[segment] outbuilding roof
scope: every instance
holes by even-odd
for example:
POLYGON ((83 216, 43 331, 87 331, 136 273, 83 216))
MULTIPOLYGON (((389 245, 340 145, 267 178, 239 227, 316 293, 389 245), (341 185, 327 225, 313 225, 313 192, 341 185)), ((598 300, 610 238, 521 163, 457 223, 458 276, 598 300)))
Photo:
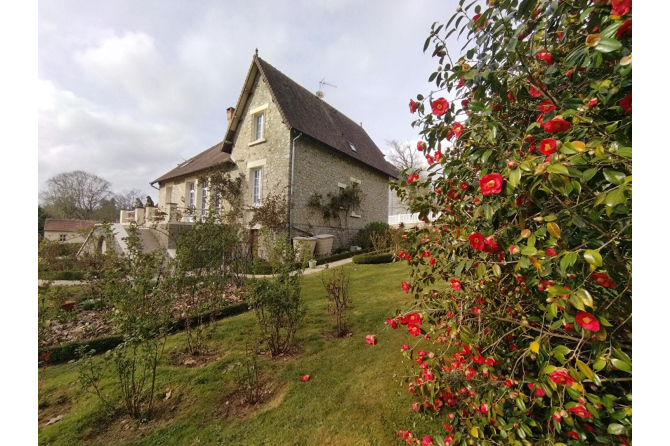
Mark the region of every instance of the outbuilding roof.
POLYGON ((170 171, 153 181, 152 184, 165 181, 171 179, 190 174, 210 168, 218 164, 227 163, 232 163, 231 155, 222 151, 223 143, 222 141, 206 150, 184 162, 181 163, 176 167, 170 171))
POLYGON ((86 230, 90 229, 95 225, 101 222, 92 220, 68 219, 56 219, 46 218, 44 225, 44 230, 47 231, 70 232, 74 232, 82 230, 86 230))

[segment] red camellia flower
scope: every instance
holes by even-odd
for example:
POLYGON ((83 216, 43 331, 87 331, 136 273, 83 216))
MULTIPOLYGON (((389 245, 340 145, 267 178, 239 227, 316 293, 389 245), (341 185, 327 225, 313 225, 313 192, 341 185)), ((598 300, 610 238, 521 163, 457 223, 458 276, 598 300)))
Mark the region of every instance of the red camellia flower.
POLYGON ((365 339, 368 344, 373 345, 373 346, 377 344, 377 339, 376 335, 367 335, 365 339))
POLYGON ((430 261, 430 265, 432 266, 436 263, 436 259, 432 257, 431 257, 430 261))
POLYGON ((472 311, 473 311, 473 314, 478 315, 480 314, 481 310, 479 307, 474 307, 472 311))
POLYGON ((590 109, 597 105, 598 101, 597 98, 593 98, 595 99, 591 99, 588 104, 590 109))
POLYGON ((593 418, 593 414, 592 414, 583 406, 578 405, 570 408, 567 410, 577 415, 578 417, 583 418, 593 418))
POLYGON ((494 253, 499 251, 501 247, 496 243, 492 235, 484 239, 484 246, 483 251, 489 253, 494 253))
POLYGON ((543 139, 540 144, 540 152, 547 156, 552 154, 556 152, 557 148, 556 140, 548 138, 547 139, 543 139))
POLYGON ((463 190, 468 190, 469 187, 467 183, 463 182, 461 182, 459 186, 460 189, 463 190))
POLYGON ((454 133, 452 126, 448 127, 446 136, 447 140, 449 140, 453 137, 454 133))
POLYGON ((510 92, 507 96, 508 98, 511 103, 515 103, 515 98, 514 94, 510 92))
POLYGON ((416 325, 408 325, 408 331, 411 335, 415 337, 421 334, 421 332, 420 328, 416 325))
POLYGON ((422 316, 418 313, 414 312, 407 315, 406 318, 408 324, 417 325, 422 325, 422 316))
POLYGON ((427 161, 429 166, 433 164, 434 162, 434 160, 432 156, 430 155, 426 155, 425 157, 427 161))
POLYGON ((575 72, 572 70, 570 70, 566 72, 566 76, 568 76, 568 77, 572 75, 575 72))
POLYGON ((538 106, 539 111, 543 113, 547 113, 555 109, 556 109, 556 107, 551 100, 543 100, 538 106))
POLYGON ((455 123, 453 126, 453 130, 455 135, 458 137, 461 135, 464 129, 463 125, 459 123, 455 123))
POLYGON ((533 87, 530 87, 529 90, 529 94, 533 97, 539 97, 543 94, 537 90, 533 87))
POLYGON ((420 151, 424 151, 425 149, 425 143, 423 141, 419 141, 417 144, 417 150, 420 151))
POLYGON ((461 76, 458 86, 458 88, 460 88, 464 86, 464 76, 461 76))
POLYGON ((596 318, 592 314, 582 311, 581 311, 576 314, 575 318, 575 322, 583 328, 591 331, 596 332, 600 330, 600 324, 596 318))
POLYGON ((386 323, 386 324, 391 326, 393 330, 397 329, 397 322, 395 319, 391 318, 387 318, 386 323))
POLYGON ((557 255, 557 254, 553 248, 548 248, 546 249, 546 253, 549 257, 553 257, 557 255))
POLYGON ((443 156, 443 155, 440 151, 436 151, 434 155, 435 162, 438 163, 440 162, 443 156))
POLYGON ((552 416, 553 419, 558 423, 560 423, 562 419, 560 415, 561 414, 555 413, 552 416))
POLYGON ((467 99, 463 99, 461 103, 463 108, 466 108, 469 103, 469 100, 467 99))
POLYGON ((417 174, 413 174, 409 176, 407 182, 408 185, 419 179, 419 175, 417 174))
POLYGON ((571 123, 561 118, 554 118, 549 121, 543 124, 544 131, 550 133, 555 133, 567 131, 571 128, 571 123))
POLYGON ((411 99, 410 100, 409 104, 410 112, 413 114, 417 111, 418 107, 418 103, 417 103, 411 99))
POLYGON ((451 286, 454 290, 459 291, 463 288, 462 287, 461 282, 455 279, 451 279, 450 282, 451 282, 451 286))
POLYGON ((580 440, 579 434, 576 431, 572 430, 568 432, 567 435, 572 438, 578 440, 580 440))
POLYGON ((536 55, 537 59, 544 60, 550 66, 554 64, 554 62, 553 58, 550 53, 548 53, 545 49, 541 49, 536 55))
POLYGON ((620 39, 625 36, 630 35, 632 35, 632 19, 629 19, 623 22, 623 23, 618 29, 616 34, 618 39, 620 39))
POLYGON ((621 16, 626 14, 630 11, 632 4, 632 0, 612 0, 611 2, 612 8, 612 12, 611 10, 612 15, 616 15, 621 16))
POLYGON ((631 114, 632 112, 632 93, 631 93, 619 101, 619 105, 625 112, 626 113, 631 114))
POLYGON ((406 282, 402 282, 401 286, 404 291, 409 292, 410 288, 410 284, 406 282))
POLYGON ((479 182, 480 187, 482 190, 482 195, 487 196, 493 194, 497 194, 501 192, 502 188, 503 180, 502 176, 498 173, 492 173, 482 177, 479 182))
POLYGON ((479 233, 473 233, 468 238, 471 246, 475 249, 481 251, 483 251, 485 244, 483 235, 479 233))
POLYGON ((589 276, 594 279, 598 285, 605 287, 608 287, 614 289, 616 286, 611 280, 609 276, 605 273, 593 273, 589 276))
POLYGON ((454 439, 455 437, 452 435, 450 435, 446 437, 445 436, 444 443, 447 444, 451 443, 454 439))
POLYGON ((422 446, 430 446, 434 445, 433 439, 428 435, 425 435, 422 441, 422 446))
POLYGON ((561 40, 564 34, 564 32, 563 31, 559 31, 558 33, 557 31, 557 37, 560 41, 561 40))
POLYGON ((459 193, 457 189, 450 189, 447 193, 447 195, 450 199, 455 200, 457 200, 461 198, 461 194, 459 193))
POLYGON ((310 375, 305 375, 301 376, 301 381, 303 381, 304 382, 309 380, 310 379, 310 375))
POLYGON ((555 383, 570 386, 575 382, 573 378, 564 370, 557 370, 549 375, 550 379, 555 383))
POLYGON ((405 344, 404 344, 400 347, 402 348, 400 349, 404 351, 409 349, 409 345, 405 344))
POLYGON ((432 103, 432 111, 434 115, 438 116, 442 116, 448 110, 449 106, 448 101, 444 98, 439 98, 432 103))
POLYGON ((545 393, 543 389, 538 386, 538 387, 535 388, 533 392, 534 392, 534 395, 542 397, 545 396, 545 393))

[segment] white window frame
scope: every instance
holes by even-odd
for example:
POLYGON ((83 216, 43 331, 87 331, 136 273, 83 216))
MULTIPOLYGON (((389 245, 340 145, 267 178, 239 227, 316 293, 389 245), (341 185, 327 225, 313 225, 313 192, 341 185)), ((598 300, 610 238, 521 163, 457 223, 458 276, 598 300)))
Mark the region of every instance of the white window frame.
POLYGON ((206 218, 207 214, 207 212, 208 188, 208 182, 209 181, 205 180, 201 183, 201 219, 203 222, 206 218))
POLYGON ((172 203, 173 193, 173 187, 171 186, 167 186, 166 189, 166 204, 168 203, 172 203))
POLYGON ((265 134, 265 129, 267 125, 266 112, 268 108, 268 103, 250 110, 249 115, 251 118, 251 136, 253 140, 249 143, 249 147, 250 146, 261 143, 266 141, 265 134), (259 118, 260 120, 260 127, 259 124, 259 118))
MULTIPOLYGON (((188 187, 188 197, 187 206, 188 208, 195 207, 195 182, 189 182, 191 183, 187 183, 188 187)), ((189 215, 189 222, 193 222, 193 215, 189 215)))
POLYGON ((262 202, 262 188, 263 172, 263 168, 259 167, 251 170, 251 200, 252 206, 260 206, 262 202))

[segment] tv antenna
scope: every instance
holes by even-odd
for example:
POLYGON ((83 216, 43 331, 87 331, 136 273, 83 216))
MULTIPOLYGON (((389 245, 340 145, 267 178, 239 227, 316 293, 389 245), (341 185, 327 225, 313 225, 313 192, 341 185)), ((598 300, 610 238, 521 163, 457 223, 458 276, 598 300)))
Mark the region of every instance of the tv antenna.
POLYGON ((325 76, 319 83, 319 89, 316 93, 316 96, 321 99, 324 97, 323 88, 324 84, 326 86, 334 87, 332 88, 337 88, 337 86, 325 82, 325 76))

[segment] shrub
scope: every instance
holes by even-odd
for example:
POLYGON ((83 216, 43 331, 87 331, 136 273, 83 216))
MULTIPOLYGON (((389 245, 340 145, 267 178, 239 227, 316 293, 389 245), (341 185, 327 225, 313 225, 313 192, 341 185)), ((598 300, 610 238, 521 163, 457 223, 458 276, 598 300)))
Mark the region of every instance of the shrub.
POLYGON ((300 295, 302 274, 301 269, 293 272, 293 260, 295 256, 293 249, 287 239, 279 239, 274 246, 272 266, 275 277, 271 279, 264 278, 256 280, 251 284, 248 303, 255 311, 263 339, 267 343, 271 353, 274 356, 287 352, 293 344, 295 334, 306 313, 305 305, 300 295))
POLYGON ((357 255, 353 257, 352 261, 357 264, 376 264, 391 263, 393 260, 393 254, 389 253, 383 253, 381 254, 367 254, 357 255))
POLYGON ((333 271, 330 277, 326 278, 324 270, 321 276, 321 280, 325 288, 327 298, 329 302, 329 311, 335 316, 336 322, 336 333, 338 337, 346 335, 346 321, 344 315, 345 311, 351 307, 349 290, 350 274, 342 267, 333 271))
MULTIPOLYGON (((352 240, 352 244, 360 247, 365 250, 373 248, 371 239, 371 235, 375 234, 384 237, 390 236, 391 227, 385 222, 371 222, 361 229, 359 231, 356 236, 352 240)), ((384 247, 388 247, 389 240, 384 247)))
POLYGON ((410 202, 411 212, 440 214, 438 220, 408 234, 411 275, 401 286, 412 298, 412 312, 397 315, 390 325, 404 324, 416 341, 403 353, 413 367, 406 382, 415 399, 414 410, 435 413, 446 422, 451 444, 629 444, 632 431, 632 315, 631 271, 632 267, 632 140, 631 73, 630 2, 606 1, 538 2, 534 0, 498 0, 482 5, 461 7, 445 26, 435 22, 423 48, 432 47, 441 67, 429 77, 434 91, 455 93, 460 107, 435 93, 410 101, 410 111, 419 113, 413 125, 419 127, 429 167, 424 180, 411 178, 394 186, 401 199, 414 189, 426 191, 410 202), (447 37, 465 33, 470 49, 459 59, 448 55, 447 37))
POLYGON ((86 271, 45 271, 38 273, 38 277, 43 280, 84 280, 86 277, 86 271))

